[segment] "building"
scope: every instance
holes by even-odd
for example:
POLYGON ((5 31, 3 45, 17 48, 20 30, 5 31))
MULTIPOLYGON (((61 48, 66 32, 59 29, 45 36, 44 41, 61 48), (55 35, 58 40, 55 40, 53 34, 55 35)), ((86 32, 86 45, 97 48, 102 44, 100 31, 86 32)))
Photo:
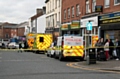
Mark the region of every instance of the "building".
MULTIPOLYGON (((41 8, 43 9, 38 9, 40 8, 36 9, 36 14, 34 16, 30 17, 29 21, 30 31, 32 33, 41 33, 40 30, 41 27, 44 28, 45 28, 45 23, 46 25, 45 21, 46 23, 45 19, 46 9, 46 7, 41 8), (44 15, 44 16, 43 17, 43 15, 44 15), (42 16, 42 17, 41 18, 41 16, 42 16), (42 19, 44 20, 41 20, 42 19), (41 25, 42 24, 44 25, 41 25)), ((44 30, 45 29, 43 29, 43 30, 44 30)))
POLYGON ((100 11, 99 20, 99 25, 100 29, 101 33, 100 31, 100 36, 104 38, 105 39, 112 39, 114 42, 116 38, 120 39, 120 26, 119 28, 120 24, 120 0, 100 0, 102 1, 97 0, 96 4, 99 5, 101 5, 103 7, 103 11, 101 13, 100 11))
POLYGON ((83 14, 83 9, 82 8, 84 7, 80 7, 84 4, 84 0, 75 0, 77 1, 69 0, 62 0, 62 28, 61 26, 62 35, 70 34, 81 35, 80 26, 80 21, 81 17, 84 13, 83 14))
POLYGON ((61 4, 62 0, 47 0, 45 1, 46 5, 46 33, 52 33, 55 40, 56 38, 56 36, 57 38, 60 34, 59 30, 60 32, 61 20, 61 4))
POLYGON ((0 39, 3 40, 8 40, 13 37, 16 36, 17 36, 17 26, 16 28, 17 24, 10 23, 6 22, 3 23, 1 23, 0 26, 0 39))
POLYGON ((26 36, 30 31, 29 23, 26 21, 27 22, 23 22, 17 25, 17 36, 21 37, 22 36, 26 36))

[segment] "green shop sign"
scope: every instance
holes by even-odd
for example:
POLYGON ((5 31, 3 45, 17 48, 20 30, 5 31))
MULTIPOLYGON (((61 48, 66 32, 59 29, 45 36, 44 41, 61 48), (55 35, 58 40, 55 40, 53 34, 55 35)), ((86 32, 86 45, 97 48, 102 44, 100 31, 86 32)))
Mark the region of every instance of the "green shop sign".
POLYGON ((80 28, 80 22, 72 22, 71 27, 71 29, 76 29, 80 28))

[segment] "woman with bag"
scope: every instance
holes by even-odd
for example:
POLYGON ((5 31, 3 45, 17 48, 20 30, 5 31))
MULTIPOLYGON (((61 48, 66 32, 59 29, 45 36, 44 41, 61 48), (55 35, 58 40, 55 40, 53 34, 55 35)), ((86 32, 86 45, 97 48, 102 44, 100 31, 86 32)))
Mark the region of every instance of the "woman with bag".
POLYGON ((109 60, 109 41, 110 40, 106 39, 104 47, 105 54, 106 56, 106 60, 109 60))

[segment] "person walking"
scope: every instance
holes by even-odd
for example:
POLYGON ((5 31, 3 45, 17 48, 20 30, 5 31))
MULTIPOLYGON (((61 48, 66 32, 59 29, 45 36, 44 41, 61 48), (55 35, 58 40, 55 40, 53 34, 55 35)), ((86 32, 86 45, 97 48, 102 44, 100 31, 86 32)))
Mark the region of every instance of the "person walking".
POLYGON ((109 51, 110 59, 113 59, 113 56, 114 44, 112 41, 112 39, 108 40, 110 41, 109 44, 110 48, 109 46, 109 51))
POLYGON ((95 45, 96 49, 96 54, 97 60, 100 60, 100 50, 101 42, 100 44, 101 39, 98 39, 95 45))
POLYGON ((106 60, 109 60, 109 41, 110 40, 106 39, 104 47, 105 54, 106 56, 106 60))
POLYGON ((20 41, 19 46, 18 53, 21 52, 22 54, 22 43, 20 41))
POLYGON ((117 38, 115 41, 115 46, 117 57, 116 61, 117 60, 120 60, 120 42, 117 38))

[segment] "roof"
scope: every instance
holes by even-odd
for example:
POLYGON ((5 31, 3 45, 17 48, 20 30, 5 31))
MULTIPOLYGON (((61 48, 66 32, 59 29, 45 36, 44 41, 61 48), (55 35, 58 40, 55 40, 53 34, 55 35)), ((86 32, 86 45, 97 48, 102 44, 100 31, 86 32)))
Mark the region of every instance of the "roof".
POLYGON ((23 22, 17 25, 17 27, 24 27, 29 25, 27 21, 26 21, 24 22, 23 22))
POLYGON ((43 15, 43 11, 42 13, 38 13, 35 15, 31 17, 31 20, 37 19, 39 16, 43 15))
POLYGON ((6 23, 2 23, 2 26, 5 28, 16 28, 17 24, 5 22, 6 23))

